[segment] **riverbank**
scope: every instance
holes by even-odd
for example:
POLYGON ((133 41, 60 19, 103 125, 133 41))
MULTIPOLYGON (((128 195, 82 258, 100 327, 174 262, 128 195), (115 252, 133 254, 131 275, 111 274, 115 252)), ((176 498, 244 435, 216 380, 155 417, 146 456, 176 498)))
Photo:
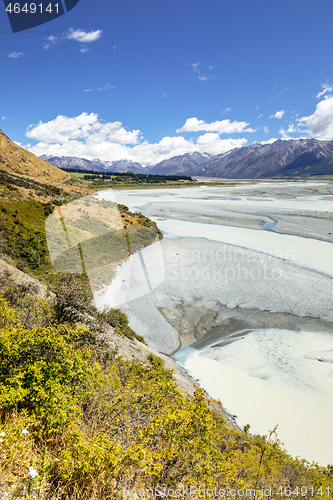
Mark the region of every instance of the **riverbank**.
MULTIPOLYGON (((331 255, 332 251, 328 225, 332 219, 332 183, 301 182, 275 183, 251 186, 199 188, 158 192, 154 190, 148 193, 117 192, 120 201, 154 219, 162 230, 164 238, 159 244, 159 254, 163 256, 163 269, 158 265, 159 275, 164 274, 150 290, 134 298, 133 292, 139 280, 138 269, 125 262, 119 269, 119 282, 123 283, 122 308, 127 314, 131 325, 156 349, 169 355, 204 338, 207 344, 196 344, 197 361, 203 362, 201 354, 208 348, 207 334, 215 333, 215 349, 229 347, 228 335, 238 335, 238 340, 231 345, 237 346, 256 331, 291 331, 290 338, 298 332, 310 332, 314 335, 326 332, 332 338, 333 311, 331 305, 333 290, 331 255), (306 223, 299 225, 303 238, 296 234, 297 222, 295 216, 306 223), (277 224, 265 231, 263 226, 273 219, 279 220, 277 224), (290 213, 291 217, 288 228, 282 228, 290 213), (292 228, 294 234, 283 234, 292 228), (130 302, 125 302, 129 292, 130 302)), ((224 402, 223 390, 218 394, 230 413, 237 413, 239 424, 250 423, 258 433, 267 433, 272 423, 260 421, 259 414, 250 421, 246 418, 248 405, 243 404, 240 412, 224 402)), ((328 454, 320 454, 322 437, 310 432, 306 441, 318 443, 318 451, 300 449, 300 454, 325 463, 328 454)), ((271 397, 278 403, 277 420, 282 419, 284 408, 290 399, 271 393, 271 397)), ((119 291, 110 286, 97 300, 99 304, 108 303, 119 291)), ((330 363, 321 352, 313 361, 324 366, 330 381, 330 363)), ((159 260, 151 248, 147 257, 142 251, 142 257, 148 266, 159 260)), ((206 368, 216 382, 218 378, 218 366, 208 363, 206 368)), ((303 387, 307 394, 308 405, 316 404, 314 390, 303 387)), ((303 436, 297 433, 297 408, 294 423, 290 422, 290 433, 297 434, 300 444, 303 436)), ((331 410, 322 408, 316 416, 328 422, 331 410)), ((205 384, 203 373, 194 369, 191 373, 210 392, 205 384)), ((229 373, 222 376, 233 381, 231 385, 236 395, 237 377, 229 373)), ((279 340, 288 354, 288 334, 279 340)), ((256 408, 259 395, 254 383, 253 401, 256 408)), ((328 400, 332 391, 328 385, 322 389, 328 400)), ((288 447, 288 432, 281 437, 288 447)), ((306 362, 304 358, 298 365, 299 369, 306 362)), ((311 420, 306 420, 308 427, 312 427, 311 420)), ((325 430, 330 435, 329 423, 325 430)), ((301 375, 295 372, 295 381, 301 375)), ((107 191, 99 194, 107 197, 107 191)), ((283 378, 283 371, 277 377, 283 378)))

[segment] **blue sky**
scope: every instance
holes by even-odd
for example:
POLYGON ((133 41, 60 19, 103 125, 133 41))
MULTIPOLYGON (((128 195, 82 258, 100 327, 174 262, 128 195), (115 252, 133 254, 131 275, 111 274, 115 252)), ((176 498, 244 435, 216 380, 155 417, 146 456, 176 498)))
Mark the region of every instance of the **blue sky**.
POLYGON ((8 136, 36 154, 68 155, 109 160, 129 158, 147 165, 175 155, 195 151, 217 154, 244 145, 281 138, 315 137, 321 139, 333 139, 333 67, 332 60, 333 32, 332 28, 333 4, 331 0, 171 0, 80 0, 78 6, 62 17, 36 28, 13 34, 3 5, 0 5, 0 48, 1 76, 0 127, 8 136))

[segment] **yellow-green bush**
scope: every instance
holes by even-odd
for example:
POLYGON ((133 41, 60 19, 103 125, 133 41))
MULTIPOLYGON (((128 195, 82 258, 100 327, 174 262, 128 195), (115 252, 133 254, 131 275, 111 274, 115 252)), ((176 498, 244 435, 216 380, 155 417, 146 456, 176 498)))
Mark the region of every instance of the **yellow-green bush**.
MULTIPOLYGON (((146 364, 125 361, 114 356, 107 348, 105 344, 83 329, 61 325, 27 329, 17 324, 14 313, 2 298, 0 304, 0 408, 0 492, 8 492, 12 498, 89 499, 122 498, 122 488, 153 488, 164 484, 171 488, 193 486, 205 488, 271 488, 276 492, 279 486, 294 488, 301 485, 309 487, 309 494, 302 497, 312 499, 310 487, 323 487, 322 499, 329 499, 326 488, 333 488, 333 470, 313 465, 292 458, 280 449, 278 442, 229 429, 218 411, 209 410, 209 402, 198 388, 193 397, 184 395, 177 388, 171 373, 153 358, 146 364)), ((271 498, 291 498, 287 493, 271 498)))

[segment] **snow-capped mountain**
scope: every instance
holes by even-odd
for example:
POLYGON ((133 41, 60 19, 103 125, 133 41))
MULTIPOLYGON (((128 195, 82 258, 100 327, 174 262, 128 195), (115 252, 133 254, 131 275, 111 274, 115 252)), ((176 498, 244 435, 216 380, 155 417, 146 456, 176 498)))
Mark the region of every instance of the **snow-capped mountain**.
POLYGON ((314 139, 300 139, 296 140, 280 140, 267 144, 255 144, 235 149, 223 154, 217 155, 195 152, 173 157, 163 161, 151 167, 144 167, 140 164, 130 160, 102 161, 98 159, 90 160, 73 157, 57 157, 45 155, 41 158, 60 168, 88 170, 93 170, 101 172, 122 171, 133 171, 139 173, 145 173, 165 175, 181 175, 223 178, 272 178, 330 174, 333 175, 333 141, 322 141, 314 139))
POLYGON ((103 172, 112 172, 133 171, 139 173, 147 173, 148 171, 139 163, 126 159, 114 161, 104 161, 97 159, 90 160, 78 157, 64 156, 61 157, 48 155, 43 155, 41 158, 53 165, 61 169, 74 169, 103 172))

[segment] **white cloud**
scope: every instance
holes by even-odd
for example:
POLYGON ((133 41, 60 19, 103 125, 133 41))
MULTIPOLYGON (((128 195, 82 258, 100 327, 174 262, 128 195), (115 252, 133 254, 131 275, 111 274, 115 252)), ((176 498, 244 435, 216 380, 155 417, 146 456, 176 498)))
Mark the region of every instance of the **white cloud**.
POLYGON ((103 30, 93 30, 89 32, 85 31, 81 29, 74 30, 74 28, 70 28, 67 32, 64 33, 60 36, 56 36, 52 35, 46 38, 43 47, 46 50, 55 45, 63 41, 75 41, 83 44, 80 50, 81 53, 85 53, 89 51, 89 48, 84 45, 85 44, 89 44, 96 41, 100 39, 103 33, 103 30))
POLYGON ((219 134, 227 134, 247 132, 254 132, 254 129, 246 128, 250 124, 244 121, 240 122, 236 121, 231 122, 229 119, 207 123, 205 121, 197 119, 196 117, 192 117, 187 119, 185 123, 181 128, 176 130, 177 133, 196 132, 202 131, 211 132, 216 132, 219 134))
POLYGON ((329 140, 333 139, 333 96, 327 96, 317 104, 315 112, 310 116, 299 118, 299 124, 308 126, 308 134, 312 137, 324 140, 329 140))
POLYGON ((83 113, 77 117, 71 118, 60 115, 53 120, 45 123, 41 122, 29 126, 26 132, 26 136, 32 139, 48 143, 58 143, 63 144, 73 140, 85 140, 91 143, 101 143, 106 142, 122 144, 137 144, 140 131, 136 130, 130 132, 125 129, 120 121, 104 123, 99 121, 97 113, 83 113))
POLYGON ((272 118, 281 119, 285 113, 285 110, 281 109, 283 110, 278 111, 273 115, 272 115, 268 118, 272 118))
POLYGON ((231 150, 237 148, 244 146, 247 142, 246 138, 236 139, 221 139, 218 133, 213 133, 209 132, 198 137, 196 144, 196 151, 202 152, 207 152, 211 154, 221 154, 231 150))
POLYGON ((286 140, 293 139, 293 137, 291 137, 285 129, 281 128, 280 127, 279 133, 282 137, 282 139, 286 140))
POLYGON ((14 51, 14 52, 8 54, 9 59, 10 58, 14 58, 15 59, 21 57, 25 55, 23 52, 18 52, 14 51))
POLYGON ((116 87, 112 86, 108 83, 103 87, 101 87, 94 89, 85 89, 84 92, 87 93, 87 92, 89 93, 94 91, 103 92, 107 90, 110 90, 115 88, 116 87))
POLYGON ((265 134, 268 134, 269 132, 269 130, 267 126, 265 126, 264 129, 265 134))
POLYGON ((46 50, 47 50, 52 46, 56 44, 60 41, 62 37, 57 37, 53 35, 48 37, 47 37, 43 43, 43 49, 46 50))
POLYGON ((295 133, 300 131, 299 128, 294 125, 295 124, 290 124, 288 127, 287 132, 290 133, 295 133))
POLYGON ((1 120, 6 120, 8 118, 4 116, 3 117, 2 115, 1 120))
POLYGON ((331 85, 328 82, 321 85, 321 86, 323 90, 322 91, 318 93, 316 97, 319 99, 323 96, 332 92, 333 90, 333 86, 331 85))
POLYGON ((287 92, 291 93, 294 91, 287 89, 289 88, 285 88, 285 89, 280 91, 278 94, 274 95, 272 99, 269 101, 269 105, 270 104, 276 99, 280 98, 283 94, 287 92))
POLYGON ((197 63, 192 63, 192 70, 197 73, 201 72, 200 71, 200 66, 203 64, 199 62, 195 62, 197 63))
POLYGON ((196 140, 186 139, 182 136, 172 137, 166 136, 156 143, 150 143, 142 137, 139 130, 127 131, 120 122, 102 122, 95 113, 83 113, 76 117, 57 116, 54 120, 45 123, 40 122, 36 125, 31 125, 26 132, 26 136, 39 142, 35 145, 24 146, 38 156, 45 154, 60 156, 76 156, 89 159, 98 158, 105 160, 117 160, 125 158, 140 162, 145 165, 150 164, 155 164, 170 157, 196 151, 203 153, 221 154, 237 147, 243 146, 247 142, 245 138, 233 139, 221 139, 218 133, 210 132, 199 136, 196 140))
POLYGON ((231 111, 232 110, 231 106, 230 108, 225 108, 222 112, 222 114, 225 114, 231 111))
POLYGON ((103 32, 102 30, 98 30, 87 32, 81 29, 73 30, 75 29, 71 28, 70 29, 67 35, 67 39, 70 40, 75 40, 81 43, 90 43, 96 41, 101 38, 103 32))
POLYGON ((296 134, 302 133, 306 133, 306 131, 299 129, 301 128, 297 125, 296 127, 294 123, 290 123, 286 131, 282 126, 279 131, 279 132, 282 137, 282 139, 286 140, 293 139, 299 139, 306 138, 303 136, 301 136, 295 137, 289 135, 292 134, 298 133, 296 134))
MULTIPOLYGON (((195 62, 197 63, 192 63, 192 71, 197 74, 196 78, 202 81, 206 81, 208 80, 215 79, 215 75, 211 75, 205 76, 207 75, 202 74, 201 70, 202 64, 201 62, 195 62)), ((213 66, 209 66, 209 67, 210 72, 213 68, 213 66)))
POLYGON ((267 145, 272 144, 278 140, 277 138, 273 138, 263 141, 259 142, 259 144, 263 145, 267 145))

